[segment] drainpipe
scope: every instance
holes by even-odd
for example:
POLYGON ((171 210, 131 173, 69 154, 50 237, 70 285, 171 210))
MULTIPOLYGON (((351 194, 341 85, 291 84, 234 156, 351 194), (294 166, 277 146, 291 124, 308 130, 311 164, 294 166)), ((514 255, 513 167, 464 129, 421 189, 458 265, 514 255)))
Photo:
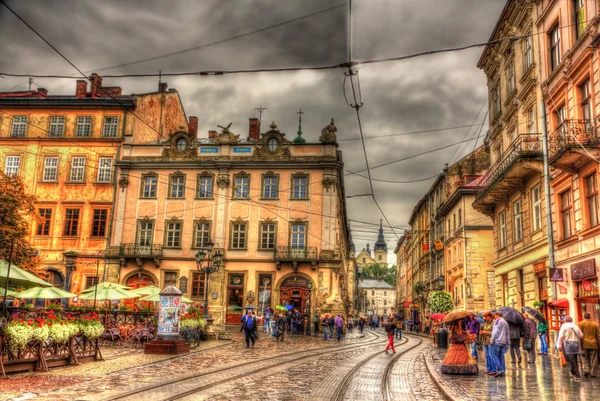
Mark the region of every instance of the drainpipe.
MULTIPOLYGON (((554 242, 553 233, 553 226, 551 208, 551 199, 549 179, 548 148, 548 137, 546 121, 546 110, 544 102, 540 100, 540 105, 542 120, 542 130, 543 164, 543 173, 545 193, 546 219, 549 259, 549 269, 554 269, 555 267, 554 242)), ((552 301, 556 300, 556 296, 555 283, 552 283, 550 288, 552 301)))

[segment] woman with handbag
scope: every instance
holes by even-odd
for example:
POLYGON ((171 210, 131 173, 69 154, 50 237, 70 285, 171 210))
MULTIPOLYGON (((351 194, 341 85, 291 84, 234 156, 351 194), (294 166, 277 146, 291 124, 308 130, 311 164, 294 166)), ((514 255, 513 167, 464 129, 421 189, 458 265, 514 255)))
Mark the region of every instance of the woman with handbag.
POLYGON ((537 325, 535 321, 531 319, 527 313, 522 313, 525 319, 524 326, 524 339, 522 347, 526 354, 528 363, 535 363, 536 349, 537 325))
POLYGON ((576 381, 581 381, 581 375, 579 369, 579 354, 581 354, 581 339, 583 338, 583 334, 577 325, 573 324, 573 318, 569 316, 564 316, 564 322, 561 327, 559 332, 558 343, 559 347, 564 354, 568 363, 570 364, 571 369, 570 376, 576 381))

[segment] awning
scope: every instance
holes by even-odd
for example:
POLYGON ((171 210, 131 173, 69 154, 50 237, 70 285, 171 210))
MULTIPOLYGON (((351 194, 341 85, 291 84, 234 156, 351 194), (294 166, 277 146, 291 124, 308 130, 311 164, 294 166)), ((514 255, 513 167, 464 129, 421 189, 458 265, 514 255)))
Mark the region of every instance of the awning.
POLYGON ((556 300, 549 303, 548 305, 551 307, 557 307, 564 308, 568 308, 569 304, 569 300, 566 298, 560 298, 556 300))

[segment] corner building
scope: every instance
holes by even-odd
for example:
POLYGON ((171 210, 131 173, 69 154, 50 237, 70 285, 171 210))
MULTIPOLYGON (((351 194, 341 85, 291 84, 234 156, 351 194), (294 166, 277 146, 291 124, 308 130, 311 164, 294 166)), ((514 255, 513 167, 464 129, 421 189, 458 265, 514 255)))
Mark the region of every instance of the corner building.
POLYGON ((222 127, 222 132, 209 131, 208 138, 199 138, 195 133, 182 130, 168 133, 158 141, 141 143, 134 138, 125 144, 117 164, 119 171, 119 188, 116 193, 114 231, 108 250, 108 279, 132 286, 153 284, 159 286, 174 285, 193 300, 203 303, 206 295, 215 323, 239 323, 244 306, 253 305, 259 308, 289 303, 306 315, 318 308, 323 312, 344 312, 351 309, 354 276, 351 265, 344 192, 342 154, 337 148, 336 129, 333 121, 323 129, 318 143, 306 143, 300 130, 292 143, 274 123, 261 135, 258 119, 250 119, 248 138, 241 138, 230 130, 230 126, 222 127), (197 270, 195 254, 211 240, 225 256, 218 271, 210 275, 207 289, 205 275, 197 270))

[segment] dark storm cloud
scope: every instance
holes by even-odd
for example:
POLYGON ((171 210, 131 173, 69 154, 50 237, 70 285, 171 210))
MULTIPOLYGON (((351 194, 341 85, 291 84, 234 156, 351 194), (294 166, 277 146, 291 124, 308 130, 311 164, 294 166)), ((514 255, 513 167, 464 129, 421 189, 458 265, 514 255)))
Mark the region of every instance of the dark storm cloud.
MULTIPOLYGON (((126 1, 30 1, 8 1, 13 8, 82 70, 104 74, 264 68, 331 65, 345 62, 347 57, 347 10, 343 7, 273 29, 220 44, 162 59, 100 71, 102 67, 113 66, 201 45, 272 25, 339 4, 344 1, 277 1, 273 0, 195 1, 130 0, 126 1)), ((304 110, 303 133, 308 142, 316 142, 322 128, 334 117, 340 139, 357 138, 359 134, 355 111, 347 106, 343 94, 344 70, 201 77, 170 77, 165 81, 180 92, 187 114, 199 116, 199 131, 204 135, 218 124, 233 122, 232 131, 247 136, 248 118, 258 115, 253 109, 264 105, 263 123, 275 121, 291 140, 297 133, 297 109, 304 110)), ((365 136, 386 135, 471 124, 487 96, 484 74, 475 67, 482 49, 441 54, 402 61, 359 66, 362 101, 361 116, 365 136)), ((352 51, 354 60, 384 58, 487 41, 505 1, 455 0, 430 0, 408 1, 363 0, 353 2, 352 51)), ((12 15, 0 6, 0 32, 3 42, 0 72, 78 74, 71 67, 12 15)), ((465 137, 466 128, 439 132, 365 140, 370 163, 374 166, 459 141, 465 137)), ((372 177, 390 180, 414 180, 438 174, 448 162, 457 160, 473 149, 474 141, 454 147, 373 170, 372 177)), ((373 183, 380 204, 395 227, 405 227, 415 205, 432 184, 432 180, 408 184, 373 183)), ((350 218, 378 223, 381 216, 369 197, 347 199, 350 218)), ((346 170, 354 171, 366 168, 360 141, 341 141, 346 170)), ((104 85, 120 85, 126 93, 142 93, 156 90, 158 79, 105 79, 104 85)), ((74 81, 37 78, 33 85, 47 87, 51 94, 73 94, 75 85, 74 81)), ((367 179, 349 175, 345 178, 347 195, 368 193, 370 189, 367 179)), ((355 239, 357 248, 362 250, 368 238, 376 239, 377 227, 362 225, 355 239)), ((27 89, 27 78, 0 78, 0 90, 27 89)), ((473 127, 466 137, 476 137, 479 127, 473 127)), ((388 228, 385 240, 396 239, 388 228)), ((477 120, 482 121, 485 107, 477 120)), ((346 81, 347 95, 351 88, 346 81)))

